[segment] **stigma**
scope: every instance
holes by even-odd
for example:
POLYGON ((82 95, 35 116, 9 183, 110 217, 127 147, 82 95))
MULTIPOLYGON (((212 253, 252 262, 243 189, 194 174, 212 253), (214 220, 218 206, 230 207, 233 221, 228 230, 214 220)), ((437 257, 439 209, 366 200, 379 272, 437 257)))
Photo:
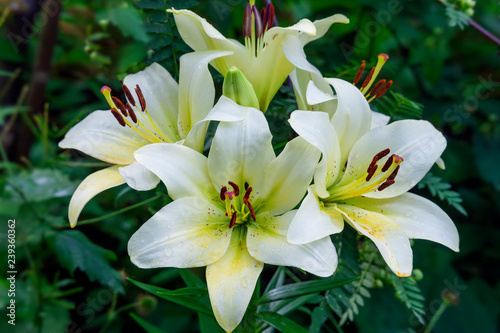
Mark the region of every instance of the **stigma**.
POLYGON ((104 86, 101 88, 101 92, 105 98, 110 107, 110 111, 113 115, 118 123, 123 127, 128 127, 129 129, 152 143, 158 143, 163 142, 172 143, 176 142, 173 140, 162 131, 151 117, 147 109, 146 100, 139 85, 134 88, 138 101, 135 100, 127 85, 122 85, 122 89, 126 99, 125 103, 117 97, 111 95, 111 88, 104 86))
MULTIPOLYGON (((388 61, 389 57, 387 54, 381 53, 378 57, 377 65, 371 69, 369 73, 366 77, 361 86, 360 91, 364 94, 370 104, 374 99, 382 97, 389 89, 392 85, 393 81, 391 80, 387 82, 385 79, 379 81, 374 85, 378 75, 386 62, 388 61)), ((366 64, 365 60, 363 60, 359 69, 354 78, 353 85, 357 85, 362 77, 366 64)))

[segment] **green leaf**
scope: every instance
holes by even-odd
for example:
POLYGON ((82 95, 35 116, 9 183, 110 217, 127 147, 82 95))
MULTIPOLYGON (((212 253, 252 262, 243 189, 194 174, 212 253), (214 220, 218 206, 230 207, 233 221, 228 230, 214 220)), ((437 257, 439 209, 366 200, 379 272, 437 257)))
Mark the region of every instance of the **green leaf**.
POLYGON ((50 301, 43 302, 41 307, 41 311, 39 315, 42 321, 41 328, 41 333, 65 332, 68 325, 71 321, 69 311, 67 306, 63 303, 52 300, 48 300, 50 301))
POLYGON ((144 42, 147 42, 149 39, 144 28, 142 27, 143 21, 137 9, 133 7, 126 5, 122 5, 124 6, 111 7, 109 13, 109 19, 113 24, 119 28, 122 34, 126 37, 130 36, 136 40, 144 42))
POLYGON ((116 257, 114 253, 98 246, 94 244, 81 232, 77 230, 64 230, 56 233, 54 237, 54 241, 53 246, 57 256, 62 265, 72 273, 78 268, 86 274, 91 281, 97 281, 112 288, 122 293, 125 292, 121 283, 121 275, 109 265, 108 260, 110 258, 115 259, 116 257))
POLYGON ((301 296, 320 292, 339 287, 357 280, 357 276, 356 278, 334 279, 331 278, 312 281, 302 282, 291 284, 285 285, 271 290, 259 299, 259 303, 266 303, 288 298, 301 296))
POLYGON ((14 75, 14 72, 10 72, 2 70, 0 70, 0 76, 4 76, 11 77, 14 75))
POLYGON ((188 287, 193 287, 204 288, 206 291, 207 287, 206 284, 194 274, 191 270, 187 269, 181 269, 179 270, 181 277, 188 287))
POLYGON ((317 333, 321 332, 321 329, 328 317, 328 310, 324 302, 323 301, 320 305, 315 308, 314 309, 311 318, 311 325, 309 328, 308 332, 311 333, 317 333))
MULTIPOLYGON (((418 189, 424 189, 422 188, 427 187, 433 196, 438 196, 442 201, 446 200, 447 202, 461 213, 466 216, 468 215, 465 209, 461 204, 463 200, 458 192, 448 190, 452 187, 449 183, 444 182, 440 177, 434 176, 430 171, 421 181, 418 185, 418 189)), ((495 174, 495 172, 492 173, 495 174)))
POLYGON ((263 312, 257 314, 257 318, 261 319, 275 328, 281 332, 286 333, 307 333, 307 330, 302 327, 292 320, 284 316, 275 313, 269 312, 263 312))
POLYGON ((22 112, 26 112, 30 110, 30 107, 26 106, 20 106, 12 105, 14 106, 9 106, 1 107, 0 110, 0 125, 4 125, 5 123, 5 118, 10 115, 22 112))
POLYGON ((182 288, 174 290, 171 290, 163 292, 158 292, 158 294, 172 296, 190 296, 199 295, 205 293, 206 295, 207 291, 207 288, 191 287, 185 287, 187 288, 182 288))
POLYGON ((141 0, 134 3, 138 8, 149 9, 166 9, 165 1, 161 0, 141 0))
POLYGON ((210 308, 207 307, 200 303, 199 299, 190 296, 182 295, 172 295, 172 291, 158 287, 139 282, 129 278, 127 280, 138 287, 154 295, 177 304, 184 306, 195 311, 200 312, 213 317, 213 314, 210 308))
POLYGON ((129 314, 137 323, 140 326, 148 333, 168 333, 168 331, 159 328, 152 324, 151 324, 133 313, 129 313, 129 314))

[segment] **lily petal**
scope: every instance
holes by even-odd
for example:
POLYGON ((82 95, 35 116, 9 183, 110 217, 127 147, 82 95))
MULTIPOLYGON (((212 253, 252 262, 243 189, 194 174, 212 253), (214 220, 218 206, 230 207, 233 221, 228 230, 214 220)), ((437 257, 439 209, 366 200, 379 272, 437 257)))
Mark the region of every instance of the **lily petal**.
POLYGON ((218 102, 205 118, 195 124, 189 133, 183 144, 186 146, 196 150, 202 152, 206 135, 206 131, 210 121, 231 122, 244 120, 244 111, 238 107, 235 108, 235 102, 225 96, 221 96, 218 102))
POLYGON ((126 165, 134 162, 134 151, 150 142, 139 135, 127 127, 122 127, 113 116, 110 111, 94 111, 68 131, 63 140, 59 143, 59 147, 67 149, 76 149, 88 155, 106 162, 116 164, 126 165))
POLYGON ((262 196, 264 203, 263 209, 269 212, 273 215, 279 215, 291 210, 301 201, 308 186, 311 182, 315 168, 318 162, 320 155, 320 151, 302 138, 298 137, 289 142, 279 156, 268 165, 265 172, 264 185, 262 196))
POLYGON ((324 80, 323 75, 303 70, 297 67, 290 75, 296 98, 299 110, 306 110, 327 112, 331 119, 337 107, 337 101, 333 96, 333 92, 331 86, 324 80), (316 92, 314 88, 311 92, 308 91, 311 85, 310 81, 318 91, 318 95, 314 94, 316 92), (320 103, 323 99, 324 102, 320 103))
POLYGON ((396 222, 400 229, 408 238, 428 240, 442 244, 454 251, 459 252, 459 234, 454 224, 448 215, 437 205, 429 200, 417 195, 410 193, 406 193, 396 197, 387 199, 375 199, 359 197, 347 200, 346 203, 354 206, 361 207, 366 210, 386 215, 396 222))
POLYGON ((308 83, 306 95, 307 100, 307 104, 312 105, 314 105, 337 99, 330 93, 325 92, 317 87, 313 80, 312 80, 308 83))
POLYGON ((336 209, 325 209, 318 199, 313 186, 308 189, 308 193, 303 201, 291 223, 287 233, 287 239, 290 244, 304 244, 319 240, 332 234, 338 233, 342 231, 344 226, 344 222, 341 214, 336 209))
POLYGON ((391 117, 379 112, 372 111, 371 115, 372 115, 371 125, 370 130, 379 127, 384 126, 388 124, 391 118, 391 117))
POLYGON ((231 55, 231 52, 213 51, 202 51, 185 54, 180 59, 179 92, 178 132, 181 138, 186 138, 193 125, 206 117, 213 106, 215 95, 215 89, 212 77, 208 68, 209 62, 220 57, 231 55))
MULTIPOLYGON (((245 120, 237 122, 221 122, 218 127, 213 139, 212 145, 208 157, 208 169, 213 185, 216 189, 220 189, 231 181, 242 187, 246 181, 253 189, 253 193, 261 192, 263 181, 262 175, 266 167, 275 157, 274 151, 271 142, 272 137, 266 120, 263 113, 253 108, 242 107, 233 102, 233 108, 239 112, 243 112, 245 120)), ((227 103, 232 103, 228 99, 227 103)))
POLYGON ((371 211, 355 206, 348 204, 337 204, 338 209, 343 215, 346 221, 361 234, 371 239, 375 244, 379 250, 382 256, 392 271, 400 277, 410 276, 412 271, 413 255, 409 240, 401 228, 394 219, 383 214, 371 211))
POLYGON ((119 167, 118 169, 121 175, 128 185, 132 188, 139 191, 147 191, 152 189, 156 187, 160 181, 160 179, 150 171, 139 163, 135 162, 125 167, 119 167))
POLYGON ((335 128, 339 142, 342 154, 341 165, 345 165, 349 152, 356 141, 362 136, 370 130, 371 124, 371 110, 366 99, 357 87, 346 81, 339 79, 326 78, 325 80, 332 85, 337 95, 338 105, 331 121, 335 128))
POLYGON ((173 13, 176 24, 183 41, 191 47, 195 51, 215 50, 228 51, 232 51, 233 55, 213 60, 211 64, 216 68, 216 70, 224 76, 230 67, 234 66, 246 73, 251 62, 244 47, 240 44, 235 43, 227 39, 203 18, 191 11, 187 10, 176 10, 172 8, 166 11, 173 13))
POLYGON ((120 174, 118 170, 119 166, 113 166, 108 168, 100 170, 89 175, 83 180, 75 191, 69 203, 69 221, 72 228, 76 226, 80 214, 83 208, 93 197, 107 189, 118 186, 125 183, 125 181, 120 174))
MULTIPOLYGON (((374 156, 382 150, 389 148, 391 153, 401 156, 404 160, 400 165, 400 169, 395 179, 395 183, 382 191, 376 190, 363 195, 367 197, 378 198, 387 198, 394 197, 406 192, 418 183, 425 175, 441 155, 446 146, 446 138, 428 122, 419 120, 401 120, 385 126, 373 129, 356 142, 350 153, 346 172, 344 177, 338 185, 342 185, 360 177, 365 173, 374 156)), ((386 157, 378 162, 382 165, 390 157, 386 157)))
POLYGON ((172 267, 184 268, 191 267, 202 267, 213 263, 220 259, 226 252, 229 246, 232 232, 228 227, 228 219, 223 211, 209 201, 202 198, 190 197, 186 197, 175 200, 161 209, 134 233, 128 243, 128 250, 132 263, 141 268, 172 267))
POLYGON ((335 23, 339 23, 348 24, 350 19, 341 14, 336 14, 329 17, 319 20, 314 21, 313 23, 316 29, 316 34, 312 35, 305 33, 301 33, 299 36, 303 45, 305 45, 312 41, 316 40, 324 36, 329 29, 331 25, 335 23))
POLYGON ((170 197, 174 200, 185 197, 202 197, 211 200, 219 196, 218 192, 214 189, 208 176, 207 163, 207 158, 196 151, 184 146, 177 144, 157 143, 159 144, 151 144, 138 150, 135 154, 136 160, 159 177, 166 186, 170 197))
POLYGON ((335 180, 338 175, 340 167, 340 149, 335 129, 330 122, 329 114, 322 112, 300 111, 294 111, 291 116, 289 121, 292 127, 301 137, 320 150, 323 156, 316 169, 314 176, 314 181, 318 195, 322 197, 330 196, 326 188, 335 180))
POLYGON ((245 313, 255 288, 259 276, 262 270, 264 265, 249 254, 247 249, 242 246, 239 242, 232 242, 227 252, 221 259, 207 267, 206 276, 210 299, 214 314, 220 326, 227 332, 232 332, 241 321, 245 313))
POLYGON ((331 276, 334 272, 337 266, 338 262, 337 254, 334 246, 329 237, 324 238, 307 244, 299 245, 293 245, 288 243, 286 239, 287 230, 297 211, 291 211, 278 217, 272 216, 267 212, 257 215, 257 225, 248 225, 247 244, 249 253, 258 260, 270 264, 284 266, 294 266, 314 274, 322 277, 331 276))
MULTIPOLYGON (((139 99, 135 91, 136 85, 139 85, 146 102, 147 109, 150 116, 157 126, 174 142, 180 140, 177 128, 177 119, 179 95, 179 86, 167 70, 157 63, 153 63, 144 70, 137 73, 126 76, 123 83, 128 87, 136 103, 139 103, 139 99)), ((136 116, 142 116, 139 112, 136 116)))

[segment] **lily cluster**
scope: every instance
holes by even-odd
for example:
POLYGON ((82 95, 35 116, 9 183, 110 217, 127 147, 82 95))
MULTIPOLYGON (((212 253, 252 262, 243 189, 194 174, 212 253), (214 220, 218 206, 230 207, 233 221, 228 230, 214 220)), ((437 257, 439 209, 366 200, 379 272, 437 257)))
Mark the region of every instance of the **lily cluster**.
POLYGON ((109 105, 109 110, 93 112, 68 132, 59 147, 76 149, 113 165, 88 176, 75 191, 69 206, 69 220, 72 227, 76 225, 80 213, 89 200, 106 189, 126 183, 135 190, 150 190, 162 181, 173 201, 160 210, 137 230, 130 239, 128 249, 132 262, 142 268, 171 267, 206 267, 206 276, 211 304, 218 323, 227 332, 233 331, 243 318, 264 264, 293 266, 321 277, 331 276, 337 268, 337 253, 329 235, 343 231, 344 222, 373 241, 390 268, 399 276, 410 276, 412 271, 412 253, 409 238, 429 239, 458 251, 458 232, 447 214, 427 199, 408 193, 438 160, 446 145, 444 136, 427 121, 403 120, 388 124, 389 117, 372 112, 369 102, 383 95, 390 87, 393 81, 374 81, 389 56, 382 55, 359 88, 355 86, 363 76, 364 64, 354 79, 354 84, 335 78, 325 78, 307 59, 303 49, 306 44, 323 36, 333 23, 349 23, 344 15, 336 15, 314 22, 304 19, 288 28, 273 26, 274 10, 271 4, 259 12, 252 2, 246 7, 243 30, 246 45, 227 39, 205 20, 191 11, 171 9, 181 36, 194 51, 181 57, 179 83, 159 64, 152 64, 143 71, 126 77, 122 86, 124 100, 120 99, 106 86, 101 91, 109 105), (290 115, 290 125, 299 136, 288 142, 282 152, 276 157, 271 141, 273 137, 264 114, 275 94, 288 76, 292 79, 299 108, 290 115), (209 64, 225 77, 223 95, 217 100, 209 64), (212 121, 220 122, 208 148, 204 150, 208 125, 212 121))

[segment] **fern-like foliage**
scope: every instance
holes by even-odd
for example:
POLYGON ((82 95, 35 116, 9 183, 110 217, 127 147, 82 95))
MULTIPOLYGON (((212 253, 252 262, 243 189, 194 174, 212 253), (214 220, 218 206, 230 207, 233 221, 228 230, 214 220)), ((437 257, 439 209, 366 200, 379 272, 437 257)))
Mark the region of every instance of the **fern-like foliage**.
POLYGON ((461 10, 456 8, 454 5, 448 3, 444 3, 444 4, 446 8, 446 14, 449 20, 449 26, 453 27, 458 26, 462 31, 465 27, 469 25, 469 21, 471 20, 470 16, 461 10))
POLYGON ((433 196, 438 196, 442 200, 446 200, 447 202, 461 213, 466 216, 468 215, 466 211, 462 205, 463 200, 460 195, 460 194, 449 189, 452 187, 449 183, 443 181, 440 177, 433 175, 430 171, 422 180, 418 185, 418 188, 421 189, 427 187, 433 196))
POLYGON ((425 321, 424 318, 426 314, 425 309, 425 298, 422 293, 418 285, 416 280, 413 276, 404 278, 400 278, 393 274, 390 274, 388 279, 390 284, 392 284, 395 290, 395 294, 396 298, 403 302, 406 306, 415 316, 422 325, 425 325, 425 321))
POLYGON ((376 105, 379 112, 389 115, 393 118, 400 119, 422 119, 423 105, 413 101, 407 98, 400 93, 390 91, 389 94, 386 94, 380 98, 375 100, 377 101, 376 105))
POLYGON ((162 64, 172 75, 177 76, 179 71, 178 60, 182 54, 190 52, 190 48, 182 41, 178 32, 175 27, 175 23, 171 14, 167 14, 166 9, 173 8, 183 9, 190 8, 198 4, 196 0, 140 0, 135 2, 135 5, 143 11, 146 15, 148 21, 144 24, 144 28, 150 37, 150 41, 147 46, 147 56, 146 63, 150 64, 156 62, 162 64))

